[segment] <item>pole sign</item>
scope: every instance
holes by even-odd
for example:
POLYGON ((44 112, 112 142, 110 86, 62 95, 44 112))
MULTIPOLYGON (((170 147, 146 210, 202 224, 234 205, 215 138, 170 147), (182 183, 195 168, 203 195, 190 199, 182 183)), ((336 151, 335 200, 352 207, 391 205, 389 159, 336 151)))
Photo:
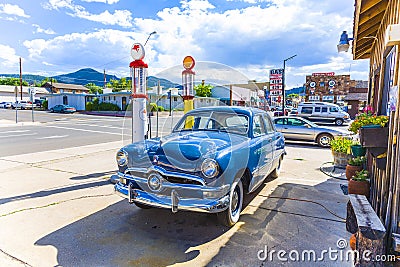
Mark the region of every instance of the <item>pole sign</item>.
POLYGON ((278 98, 282 95, 283 85, 283 74, 284 70, 282 69, 274 69, 270 70, 270 78, 269 76, 270 84, 270 93, 271 105, 275 105, 280 102, 280 98, 278 98))

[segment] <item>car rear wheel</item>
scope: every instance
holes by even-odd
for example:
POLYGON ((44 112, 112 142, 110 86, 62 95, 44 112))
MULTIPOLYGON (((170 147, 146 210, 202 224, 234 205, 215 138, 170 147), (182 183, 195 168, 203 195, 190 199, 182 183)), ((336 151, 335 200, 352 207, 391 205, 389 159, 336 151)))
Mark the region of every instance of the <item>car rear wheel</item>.
POLYGON ((320 134, 317 139, 317 142, 319 146, 324 147, 330 147, 330 143, 333 138, 333 136, 329 134, 323 133, 325 134, 320 134))
POLYGON ((243 187, 242 182, 240 179, 232 185, 231 188, 229 195, 229 208, 224 211, 216 214, 220 223, 226 226, 230 227, 237 223, 239 219, 243 204, 243 187))
POLYGON ((342 126, 344 122, 342 119, 337 119, 336 118, 335 123, 337 126, 342 126))
POLYGON ((53 113, 54 111, 53 107, 52 109, 51 107, 50 112, 53 113))

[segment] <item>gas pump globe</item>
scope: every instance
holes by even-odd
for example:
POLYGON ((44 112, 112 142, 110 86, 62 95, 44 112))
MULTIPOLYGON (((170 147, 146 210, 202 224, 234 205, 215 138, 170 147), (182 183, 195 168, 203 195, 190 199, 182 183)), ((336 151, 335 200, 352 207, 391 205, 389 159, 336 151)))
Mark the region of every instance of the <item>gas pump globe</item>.
POLYGON ((183 66, 185 69, 182 73, 183 96, 184 104, 184 113, 185 113, 193 109, 194 87, 194 80, 195 72, 192 70, 195 65, 195 62, 192 56, 186 56, 183 61, 183 66))
POLYGON ((134 43, 131 49, 131 55, 134 60, 130 64, 130 69, 132 85, 132 142, 142 141, 146 138, 147 122, 146 110, 147 92, 146 80, 147 78, 147 71, 148 65, 142 61, 145 55, 144 47, 139 43, 134 43))

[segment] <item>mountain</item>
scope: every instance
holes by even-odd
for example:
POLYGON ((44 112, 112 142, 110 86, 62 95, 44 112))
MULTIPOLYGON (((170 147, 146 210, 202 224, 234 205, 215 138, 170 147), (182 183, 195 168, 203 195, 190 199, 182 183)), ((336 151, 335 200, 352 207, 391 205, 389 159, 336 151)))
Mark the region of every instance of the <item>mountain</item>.
MULTIPOLYGON (((56 76, 52 77, 58 81, 56 82, 74 84, 85 85, 89 83, 93 83, 99 86, 103 87, 104 85, 104 74, 93 69, 89 68, 84 68, 72 73, 70 73, 56 76)), ((107 83, 111 79, 118 80, 119 78, 118 77, 114 75, 110 75, 106 74, 107 83)))
POLYGON ((304 96, 305 94, 305 87, 303 86, 301 87, 293 88, 289 90, 285 90, 285 95, 296 94, 300 94, 298 95, 304 96))
MULTIPOLYGON (((91 68, 84 68, 72 73, 64 74, 52 77, 58 81, 56 82, 65 83, 83 85, 90 83, 94 83, 98 86, 103 87, 104 85, 104 74, 95 70, 91 68)), ((167 88, 181 88, 182 86, 178 84, 172 82, 166 79, 162 79, 152 76, 147 77, 148 87, 158 86, 158 81, 160 81, 160 86, 167 88)), ((23 74, 21 78, 29 83, 40 82, 46 78, 45 76, 27 74, 23 74)), ((0 74, 0 77, 6 77, 19 78, 19 74, 0 74)), ((114 75, 110 75, 106 74, 106 78, 108 83, 111 79, 117 80, 121 79, 114 75)), ((125 78, 130 79, 130 76, 125 78)))

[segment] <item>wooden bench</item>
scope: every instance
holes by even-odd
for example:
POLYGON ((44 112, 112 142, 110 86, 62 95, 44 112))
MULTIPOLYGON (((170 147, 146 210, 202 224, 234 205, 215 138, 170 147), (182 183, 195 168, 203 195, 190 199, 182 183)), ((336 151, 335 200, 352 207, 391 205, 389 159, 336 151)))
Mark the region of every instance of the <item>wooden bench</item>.
POLYGON ((386 234, 386 230, 384 226, 368 201, 364 195, 356 195, 350 194, 347 206, 347 210, 346 227, 347 231, 353 234, 356 234, 356 251, 358 251, 359 256, 359 260, 355 259, 355 266, 383 266, 383 262, 368 261, 362 257, 366 251, 369 251, 368 258, 375 259, 377 255, 379 256, 384 255, 384 239, 386 234))

